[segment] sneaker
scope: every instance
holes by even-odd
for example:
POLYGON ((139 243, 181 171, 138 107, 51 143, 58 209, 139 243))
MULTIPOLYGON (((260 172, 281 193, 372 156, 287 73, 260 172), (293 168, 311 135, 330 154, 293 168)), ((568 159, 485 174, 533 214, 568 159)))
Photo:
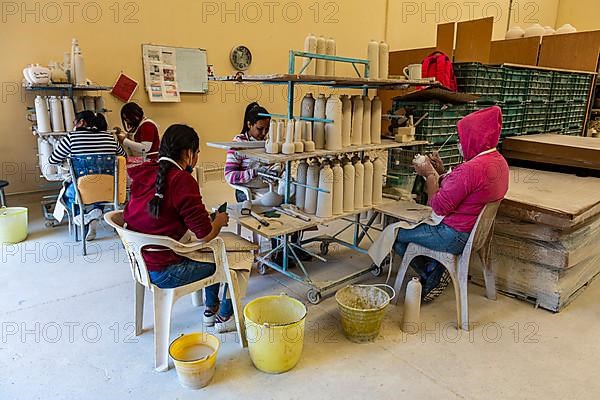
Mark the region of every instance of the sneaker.
POLYGON ((219 309, 219 306, 217 306, 213 308, 206 307, 203 314, 203 321, 206 326, 211 327, 215 325, 216 316, 219 309))
POLYGON ((220 315, 217 315, 215 321, 214 325, 216 333, 223 333, 232 332, 237 330, 235 319, 232 315, 228 317, 224 317, 220 315))
POLYGON ((445 289, 449 286, 451 279, 450 275, 446 268, 441 265, 437 265, 437 266, 429 275, 425 281, 423 285, 423 290, 422 299, 424 303, 429 303, 441 295, 445 289))
POLYGON ((92 241, 96 238, 98 221, 95 219, 90 222, 88 226, 88 230, 86 236, 86 241, 92 241))
MULTIPOLYGON (((97 208, 84 215, 84 225, 88 225, 91 222, 98 219, 102 216, 102 211, 97 208)), ((74 223, 77 225, 81 225, 81 213, 73 218, 74 223)))

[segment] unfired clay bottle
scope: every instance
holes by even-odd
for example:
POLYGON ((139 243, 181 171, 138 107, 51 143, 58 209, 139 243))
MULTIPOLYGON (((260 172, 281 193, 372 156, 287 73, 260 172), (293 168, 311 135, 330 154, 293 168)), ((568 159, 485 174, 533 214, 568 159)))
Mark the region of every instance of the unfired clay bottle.
MULTIPOLYGON (((304 47, 305 52, 313 53, 317 53, 317 37, 313 33, 309 33, 309 35, 305 38, 304 47)), ((303 67, 308 64, 308 67, 304 70, 303 75, 315 75, 315 60, 311 60, 307 58, 303 58, 303 67)))
POLYGON ((279 153, 279 144, 277 141, 277 125, 276 121, 272 119, 270 122, 269 132, 267 138, 265 145, 265 149, 266 153, 271 154, 275 154, 279 153))
POLYGON ((364 173, 364 186, 363 205, 366 207, 371 207, 373 203, 372 204, 373 184, 373 179, 374 167, 368 156, 365 156, 363 161, 364 173))
POLYGON ((332 211, 333 215, 339 215, 343 213, 344 189, 343 183, 344 177, 344 172, 340 160, 336 158, 333 161, 333 190, 332 211))
MULTIPOLYGON (((309 214, 315 215, 317 208, 317 190, 308 188, 306 188, 305 195, 304 211, 309 214)), ((307 180, 306 184, 313 187, 318 187, 319 181, 320 166, 319 162, 315 158, 310 164, 308 168, 307 176, 307 180)))
POLYGON ((295 150, 294 141, 294 120, 289 120, 287 121, 286 132, 286 137, 285 142, 282 147, 282 153, 286 155, 294 154, 295 150))
MULTIPOLYGON (((329 55, 334 56, 336 53, 336 41, 332 38, 331 37, 326 40, 326 54, 329 55)), ((326 75, 329 76, 335 76, 335 62, 332 60, 326 60, 326 75)))
POLYGON ((305 123, 304 136, 304 151, 307 152, 311 152, 315 150, 315 144, 312 138, 313 128, 313 123, 310 121, 302 121, 305 123))
POLYGON ((333 172, 328 161, 325 161, 320 171, 319 180, 319 188, 329 191, 329 193, 319 191, 317 197, 317 207, 316 216, 320 218, 330 218, 333 214, 332 210, 333 202, 333 172))
POLYGON ((352 96, 352 101, 353 107, 352 116, 351 139, 351 145, 362 145, 362 125, 364 116, 363 113, 363 107, 362 96, 354 95, 356 96, 352 96))
MULTIPOLYGON (((313 122, 313 140, 315 144, 316 149, 323 149, 325 144, 325 122, 313 122)), ((327 100, 324 94, 320 94, 315 102, 315 107, 314 118, 318 118, 325 119, 326 115, 326 104, 327 100)))
POLYGON ((367 96, 363 96, 363 112, 362 135, 362 144, 371 144, 371 99, 367 96))
POLYGON ((332 93, 328 99, 326 105, 326 118, 335 121, 326 123, 325 130, 325 149, 335 151, 342 150, 342 103, 338 96, 332 93))
POLYGON ((364 202, 364 167, 359 157, 353 157, 353 163, 355 171, 354 194, 354 210, 360 209, 364 207, 363 200, 364 202))
POLYGON ((371 143, 376 144, 381 144, 381 136, 382 114, 382 103, 379 97, 375 96, 371 104, 371 143))
POLYGON ((352 212, 354 209, 354 198, 355 176, 355 169, 352 163, 348 158, 343 158, 343 169, 344 173, 343 186, 343 212, 352 212))
POLYGON ((418 333, 420 322, 420 310, 422 286, 418 278, 414 277, 407 285, 405 298, 402 324, 401 328, 403 332, 413 334, 418 333))
POLYGON ((283 144, 285 140, 285 121, 283 120, 278 120, 277 122, 276 139, 278 144, 279 142, 280 151, 283 144))
MULTIPOLYGON (((321 76, 327 75, 326 74, 326 60, 320 59, 316 59, 316 75, 321 76)), ((325 55, 326 53, 326 39, 322 36, 321 36, 317 38, 317 53, 325 55)))
POLYGON ((379 44, 376 40, 371 40, 368 44, 367 58, 369 62, 369 74, 368 78, 373 79, 379 79, 379 44))
POLYGON ((298 119, 294 121, 294 139, 295 153, 300 153, 304 152, 303 131, 305 126, 304 121, 298 119))
POLYGON ((49 100, 51 121, 52 125, 52 132, 63 132, 65 131, 63 111, 62 110, 62 102, 59 97, 54 96, 50 96, 49 100))
MULTIPOLYGON (((308 163, 302 159, 298 165, 297 170, 296 181, 302 184, 306 184, 307 180, 308 163)), ((306 189, 304 186, 296 186, 296 192, 295 190, 296 196, 295 203, 297 207, 301 210, 305 209, 304 208, 306 189)))
POLYGON ((314 116, 315 100, 312 94, 313 93, 307 93, 303 98, 301 104, 301 116, 303 117, 307 117, 311 118, 314 116))
POLYGON ((352 103, 349 96, 343 94, 340 98, 342 102, 342 143, 343 149, 351 145, 351 137, 352 115, 352 103))
POLYGON ((389 73, 389 45, 382 41, 379 44, 379 79, 388 79, 389 73))
POLYGON ((383 199, 382 195, 383 189, 383 176, 385 172, 385 167, 384 163, 381 158, 376 158, 373 162, 373 190, 372 201, 374 205, 378 205, 383 203, 383 199))

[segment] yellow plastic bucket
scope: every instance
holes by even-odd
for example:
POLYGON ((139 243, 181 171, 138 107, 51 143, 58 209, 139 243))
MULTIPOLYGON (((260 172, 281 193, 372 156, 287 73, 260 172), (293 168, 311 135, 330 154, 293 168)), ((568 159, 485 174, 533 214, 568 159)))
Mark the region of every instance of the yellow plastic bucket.
POLYGON ((4 207, 0 209, 0 244, 15 244, 21 242, 26 239, 28 232, 28 209, 23 207, 4 207))
POLYGON ((345 335, 349 340, 358 343, 365 343, 374 340, 379 334, 386 307, 395 296, 395 290, 387 285, 350 285, 337 291, 335 296, 341 316, 342 327, 345 335), (382 286, 390 289, 394 293, 391 297, 388 293, 376 286, 382 286))
POLYGON ((298 363, 303 349, 305 320, 307 311, 303 303, 285 295, 267 296, 258 298, 248 303, 244 309, 246 332, 250 356, 256 368, 264 372, 275 374, 286 372, 291 369, 298 363))
POLYGON ((208 385, 213 378, 216 368, 216 361, 220 343, 216 337, 207 333, 194 333, 182 335, 173 341, 169 347, 169 353, 174 362, 180 383, 183 386, 190 389, 199 389, 208 385))

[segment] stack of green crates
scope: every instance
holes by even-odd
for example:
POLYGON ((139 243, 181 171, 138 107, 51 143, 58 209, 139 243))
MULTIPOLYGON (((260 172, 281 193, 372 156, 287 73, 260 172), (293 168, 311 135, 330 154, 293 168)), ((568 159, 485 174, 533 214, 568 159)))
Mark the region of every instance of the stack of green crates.
POLYGON ((458 86, 460 91, 478 95, 485 101, 503 101, 504 79, 504 70, 499 66, 486 65, 479 63, 454 63, 454 70, 458 86))

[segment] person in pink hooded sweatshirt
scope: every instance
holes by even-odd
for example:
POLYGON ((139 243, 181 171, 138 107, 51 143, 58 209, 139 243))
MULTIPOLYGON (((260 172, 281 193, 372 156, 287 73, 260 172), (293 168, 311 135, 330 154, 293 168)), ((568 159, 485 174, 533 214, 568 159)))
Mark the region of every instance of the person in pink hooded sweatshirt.
MULTIPOLYGON (((403 256, 409 243, 416 243, 433 250, 461 254, 479 215, 485 204, 503 199, 508 189, 509 171, 507 162, 496 149, 500 136, 502 125, 502 113, 500 107, 494 106, 468 115, 457 123, 459 147, 465 162, 444 175, 444 166, 437 152, 430 156, 426 163, 414 165, 417 174, 425 178, 426 182, 425 188, 433 211, 437 216, 443 217, 442 223, 435 226, 423 224, 411 230, 400 229, 394 245, 395 254, 403 256)), ((428 258, 424 264, 421 260, 412 261, 411 266, 420 275, 423 285, 423 301, 428 302, 439 296, 451 280, 447 271, 441 264, 428 258)))

